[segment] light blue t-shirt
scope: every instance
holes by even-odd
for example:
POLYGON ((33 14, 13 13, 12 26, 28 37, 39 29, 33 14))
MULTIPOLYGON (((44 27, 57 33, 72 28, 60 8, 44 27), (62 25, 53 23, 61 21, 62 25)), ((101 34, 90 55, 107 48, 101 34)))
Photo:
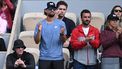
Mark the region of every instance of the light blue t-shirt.
MULTIPOLYGON (((60 36, 61 28, 64 27, 65 29, 65 33, 66 35, 66 30, 65 23, 63 21, 56 19, 54 19, 53 23, 50 24, 49 25, 45 19, 39 23, 43 24, 42 25, 41 37, 40 46, 39 44, 40 48, 39 46, 40 50, 40 60, 62 60, 63 58, 63 54, 62 49, 63 45, 59 38, 60 36)), ((35 29, 34 36, 36 36, 38 29, 38 24, 37 24, 35 29)))

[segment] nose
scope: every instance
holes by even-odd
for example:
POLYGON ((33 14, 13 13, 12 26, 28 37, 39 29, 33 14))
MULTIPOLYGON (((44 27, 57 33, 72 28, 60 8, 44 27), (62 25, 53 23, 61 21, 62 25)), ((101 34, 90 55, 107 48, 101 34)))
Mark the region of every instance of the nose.
POLYGON ((53 9, 51 9, 51 11, 56 11, 53 9))

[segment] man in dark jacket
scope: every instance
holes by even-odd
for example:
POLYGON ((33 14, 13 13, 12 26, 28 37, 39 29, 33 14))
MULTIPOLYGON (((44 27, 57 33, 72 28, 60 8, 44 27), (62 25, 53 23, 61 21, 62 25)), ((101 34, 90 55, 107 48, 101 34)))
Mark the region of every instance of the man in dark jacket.
MULTIPOLYGON (((67 34, 66 35, 68 39, 67 40, 64 44, 64 47, 68 46, 68 48, 70 52, 71 55, 70 55, 72 59, 73 55, 73 51, 70 44, 69 45, 70 38, 72 31, 75 27, 75 22, 72 20, 66 17, 65 16, 65 15, 67 11, 68 5, 65 1, 59 1, 56 6, 57 7, 58 19, 62 20, 63 21, 64 21, 66 28, 67 34)), ((69 69, 72 67, 72 62, 69 66, 69 69)), ((66 67, 67 69, 67 66, 66 67)))
POLYGON ((14 42, 14 45, 13 50, 16 52, 11 53, 7 56, 6 63, 6 69, 35 69, 35 63, 33 55, 23 50, 26 48, 22 40, 18 39, 14 42))

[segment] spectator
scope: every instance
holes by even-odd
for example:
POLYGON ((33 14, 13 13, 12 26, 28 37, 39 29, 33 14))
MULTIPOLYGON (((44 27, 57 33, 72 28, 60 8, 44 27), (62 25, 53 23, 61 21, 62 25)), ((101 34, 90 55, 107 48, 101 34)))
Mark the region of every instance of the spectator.
POLYGON ((3 2, 4 4, 2 10, 5 15, 8 25, 7 28, 7 32, 10 33, 12 29, 12 25, 13 23, 12 18, 12 14, 14 11, 14 7, 10 0, 4 0, 3 2))
POLYGON ((6 62, 6 69, 35 69, 35 63, 33 55, 23 50, 26 48, 26 47, 23 42, 22 40, 18 39, 14 42, 14 47, 13 48, 14 52, 9 54, 7 57, 6 62))
MULTIPOLYGON (((67 13, 68 4, 64 1, 59 1, 56 6, 57 8, 58 15, 58 19, 62 20, 63 21, 64 21, 66 27, 67 33, 67 35, 66 35, 68 39, 64 44, 64 46, 67 46, 68 44, 68 48, 70 52, 71 56, 72 58, 73 56, 73 51, 71 47, 71 45, 69 45, 69 43, 70 39, 69 41, 71 34, 72 30, 75 28, 75 24, 74 21, 66 17, 65 16, 66 11, 67 13)), ((70 68, 73 66, 69 65, 72 66, 70 68)))
MULTIPOLYGON (((118 23, 121 28, 122 26, 122 7, 119 5, 115 5, 111 11, 111 14, 113 14, 117 15, 118 19, 119 17, 118 23)), ((107 23, 108 22, 105 22, 105 28, 107 23)), ((106 19, 106 21, 107 21, 107 20, 106 19)))
POLYGON ((65 43, 66 37, 65 24, 64 22, 60 20, 55 18, 55 9, 56 11, 55 3, 51 2, 48 2, 47 4, 47 8, 46 8, 44 13, 46 14, 47 18, 46 18, 43 20, 38 24, 36 26, 34 34, 34 39, 37 44, 40 43, 40 54, 39 65, 39 69, 64 69, 63 54, 62 49, 64 41, 65 43))
POLYGON ((3 19, 0 17, 0 51, 6 51, 6 47, 3 37, 4 33, 5 34, 7 26, 7 21, 3 19))
POLYGON ((119 19, 119 24, 121 28, 122 26, 122 7, 119 5, 115 5, 117 6, 114 6, 111 12, 111 14, 113 14, 117 15, 117 16, 119 19))
MULTIPOLYGON (((119 5, 115 5, 112 10, 111 13, 112 14, 118 15, 117 16, 119 19, 118 23, 121 28, 122 28, 122 7, 119 5)), ((120 56, 120 69, 122 69, 122 58, 120 56)))
POLYGON ((98 63, 96 62, 97 58, 96 57, 97 53, 96 51, 99 46, 100 42, 99 35, 99 30, 96 28, 90 25, 91 21, 91 12, 89 10, 85 9, 81 12, 80 16, 81 15, 82 24, 76 27, 73 31, 71 37, 71 43, 72 47, 74 50, 74 61, 73 68, 76 69, 95 69, 95 65, 98 63))
MULTIPOLYGON (((3 37, 3 36, 6 32, 7 26, 7 22, 2 15, 3 15, 2 10, 0 10, 0 51, 6 51, 6 48, 5 43, 3 37)), ((2 0, 0 0, 0 9, 2 9, 3 4, 2 0)))
POLYGON ((75 28, 75 24, 74 21, 66 17, 65 16, 66 10, 67 12, 68 4, 64 1, 60 1, 56 4, 58 5, 56 6, 59 13, 58 14, 58 19, 60 19, 65 22, 66 27, 67 31, 67 37, 69 38, 71 35, 72 30, 75 28))
POLYGON ((102 69, 111 69, 109 68, 114 69, 120 69, 119 64, 119 58, 122 57, 122 50, 120 49, 121 47, 120 43, 122 43, 122 37, 119 36, 122 36, 122 28, 119 27, 117 21, 120 19, 114 14, 110 14, 107 18, 107 24, 105 25, 107 25, 104 31, 102 31, 100 35, 101 43, 103 48, 102 55, 102 64, 101 62, 102 66, 101 65, 102 69))

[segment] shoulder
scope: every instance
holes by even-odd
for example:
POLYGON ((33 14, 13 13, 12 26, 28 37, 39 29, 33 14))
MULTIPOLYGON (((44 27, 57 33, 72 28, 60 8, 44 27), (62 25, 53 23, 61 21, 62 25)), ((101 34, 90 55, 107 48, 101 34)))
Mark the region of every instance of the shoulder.
POLYGON ((7 58, 12 58, 16 56, 15 53, 11 53, 7 55, 7 58))
POLYGON ((64 17, 63 20, 66 24, 67 23, 75 24, 74 21, 66 17, 64 17))
POLYGON ((64 25, 65 25, 64 21, 57 19, 53 20, 57 23, 55 24, 64 25))
POLYGON ((94 27, 95 26, 90 25, 91 29, 97 31, 99 31, 98 28, 94 27))
POLYGON ((12 53, 11 53, 6 56, 12 56, 14 54, 12 53))
POLYGON ((78 31, 82 29, 82 25, 78 25, 77 27, 73 29, 73 33, 74 32, 78 31))
POLYGON ((33 56, 31 53, 24 51, 24 55, 27 56, 33 56))
POLYGON ((47 19, 42 19, 44 20, 41 20, 37 23, 40 24, 45 24, 46 20, 47 19))
POLYGON ((57 22, 63 22, 63 21, 56 18, 57 19, 53 19, 57 22))

